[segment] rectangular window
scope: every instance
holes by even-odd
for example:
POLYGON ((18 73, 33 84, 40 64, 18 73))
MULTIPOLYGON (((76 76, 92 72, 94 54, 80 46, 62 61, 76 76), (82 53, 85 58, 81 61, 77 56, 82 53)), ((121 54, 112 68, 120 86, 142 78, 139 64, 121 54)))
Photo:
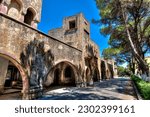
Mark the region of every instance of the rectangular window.
POLYGON ((69 24, 69 29, 72 29, 76 28, 76 24, 75 19, 74 21, 70 21, 69 24))

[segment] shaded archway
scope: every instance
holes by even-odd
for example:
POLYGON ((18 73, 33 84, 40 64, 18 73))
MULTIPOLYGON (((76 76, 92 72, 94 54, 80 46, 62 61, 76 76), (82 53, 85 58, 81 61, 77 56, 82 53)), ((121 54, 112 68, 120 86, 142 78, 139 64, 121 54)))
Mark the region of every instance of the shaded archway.
POLYGON ((71 86, 75 85, 75 74, 72 67, 70 65, 66 65, 66 68, 62 71, 64 72, 63 76, 64 78, 62 79, 64 79, 63 83, 66 85, 73 85, 71 86))
POLYGON ((34 18, 36 15, 36 13, 34 9, 30 8, 28 8, 25 16, 24 17, 24 23, 29 24, 27 25, 32 25, 32 22, 34 18))
POLYGON ((46 87, 57 85, 58 86, 75 86, 76 84, 76 82, 78 77, 77 68, 71 63, 66 61, 62 61, 53 66, 49 72, 47 76, 47 78, 44 84, 45 84, 46 87))
POLYGON ((10 55, 5 54, 1 53, 0 54, 0 65, 1 63, 0 68, 1 69, 0 76, 0 93, 1 91, 0 99, 28 99, 28 88, 29 90, 28 80, 24 70, 17 60, 10 55), (12 94, 10 93, 16 93, 16 95, 8 95, 8 94, 12 94), (6 96, 7 93, 8 96, 6 96))

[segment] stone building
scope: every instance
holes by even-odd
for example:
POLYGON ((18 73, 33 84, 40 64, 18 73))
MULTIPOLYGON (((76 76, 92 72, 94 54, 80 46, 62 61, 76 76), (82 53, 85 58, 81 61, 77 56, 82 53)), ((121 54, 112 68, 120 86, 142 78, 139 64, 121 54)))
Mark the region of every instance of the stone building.
POLYGON ((80 14, 76 14, 76 15, 64 18, 63 22, 63 26, 61 28, 53 29, 49 31, 49 35, 72 46, 81 50, 82 52, 82 58, 80 61, 81 66, 84 73, 83 74, 83 75, 85 79, 82 79, 89 84, 90 83, 92 79, 91 79, 92 77, 94 81, 96 81, 100 80, 100 60, 99 56, 100 56, 99 52, 99 48, 98 47, 95 43, 91 41, 90 36, 90 26, 89 22, 85 19, 82 13, 78 13, 80 14))
MULTIPOLYGON (((0 64, 0 94, 4 94, 10 90, 21 92, 22 99, 30 99, 41 96, 44 89, 53 86, 65 86, 69 85, 82 87, 85 86, 92 85, 94 81, 99 81, 101 78, 101 62, 99 54, 99 48, 95 43, 91 41, 90 36, 90 26, 89 22, 85 19, 82 13, 64 19, 62 28, 60 28, 49 31, 49 35, 45 34, 40 31, 36 29, 41 17, 41 12, 42 0, 0 0, 0 64)), ((113 67, 110 68, 113 69, 113 67)))
POLYGON ((117 66, 115 65, 115 61, 113 60, 108 60, 110 59, 106 60, 102 58, 101 59, 101 78, 102 80, 107 79, 111 79, 115 77, 116 79, 118 77, 117 70, 117 66))

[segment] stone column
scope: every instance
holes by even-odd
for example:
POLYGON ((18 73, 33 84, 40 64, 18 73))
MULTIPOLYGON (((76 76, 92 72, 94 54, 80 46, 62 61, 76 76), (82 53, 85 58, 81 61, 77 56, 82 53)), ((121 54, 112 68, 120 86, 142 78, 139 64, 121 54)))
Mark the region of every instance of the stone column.
POLYGON ((60 81, 63 86, 65 83, 65 79, 64 72, 66 71, 64 71, 66 67, 67 66, 63 63, 61 67, 61 72, 60 81))
POLYGON ((99 81, 102 80, 101 71, 101 60, 99 56, 98 58, 98 64, 99 76, 99 81))
POLYGON ((4 85, 7 73, 8 65, 9 61, 1 57, 0 58, 0 94, 4 92, 4 85))

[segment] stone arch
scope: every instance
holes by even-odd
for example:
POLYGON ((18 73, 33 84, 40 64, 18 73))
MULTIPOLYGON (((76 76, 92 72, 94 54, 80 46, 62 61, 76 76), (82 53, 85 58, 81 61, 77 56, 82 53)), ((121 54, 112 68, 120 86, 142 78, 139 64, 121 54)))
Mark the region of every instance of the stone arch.
MULTIPOLYGON (((0 50, 0 57, 4 59, 3 60, 9 61, 14 64, 14 65, 18 70, 21 76, 22 80, 22 90, 21 91, 22 95, 22 99, 29 99, 28 96, 29 84, 27 76, 24 69, 19 62, 20 61, 16 59, 14 55, 7 53, 1 52, 0 50)), ((4 83, 3 81, 3 85, 4 87, 4 83)))
POLYGON ((27 25, 32 25, 34 18, 35 20, 36 14, 37 14, 35 9, 31 7, 29 7, 26 12, 25 16, 24 17, 24 23, 29 24, 27 25))
POLYGON ((79 77, 77 69, 71 62, 65 61, 60 61, 62 62, 57 62, 57 64, 55 64, 53 68, 51 68, 47 75, 47 77, 44 84, 46 85, 44 86, 49 86, 53 84, 54 84, 54 80, 56 83, 56 79, 54 78, 57 78, 57 81, 58 85, 66 85, 64 86, 68 85, 72 85, 72 86, 76 85, 77 79, 78 81, 78 75, 79 77), (55 74, 58 73, 56 70, 60 70, 59 71, 59 74, 55 74), (70 74, 69 72, 68 74, 68 70, 72 73, 70 74), (70 79, 69 77, 70 75, 70 79), (59 76, 56 76, 57 75, 59 76))
POLYGON ((15 19, 19 19, 21 17, 21 13, 23 6, 23 4, 21 0, 11 0, 11 1, 8 7, 8 15, 13 18, 15 19))

